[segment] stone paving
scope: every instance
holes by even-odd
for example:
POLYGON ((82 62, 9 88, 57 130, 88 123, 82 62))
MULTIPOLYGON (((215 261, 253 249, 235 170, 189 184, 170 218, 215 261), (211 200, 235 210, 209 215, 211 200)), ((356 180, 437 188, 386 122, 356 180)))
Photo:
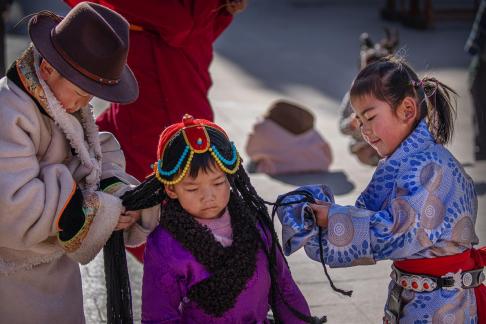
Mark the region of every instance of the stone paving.
MULTIPOLYGON (((357 71, 360 32, 367 31, 375 41, 382 37, 384 25, 399 28, 401 49, 399 53, 407 58, 421 75, 428 74, 434 75, 458 91, 458 115, 455 138, 449 147, 474 180, 479 199, 479 210, 476 228, 482 244, 486 244, 486 162, 475 162, 473 157, 471 102, 467 86, 467 71, 469 58, 462 50, 473 21, 438 21, 434 29, 419 31, 404 28, 399 24, 382 22, 377 15, 383 1, 314 1, 305 6, 292 5, 290 1, 274 0, 252 1, 246 12, 240 15, 215 45, 215 58, 211 69, 214 85, 210 93, 217 121, 226 129, 245 159, 244 146, 252 125, 272 101, 281 98, 296 100, 309 107, 315 113, 317 129, 330 141, 335 159, 330 171, 326 173, 271 177, 261 174, 252 174, 251 179, 260 194, 267 200, 274 200, 277 195, 304 184, 325 183, 335 190, 337 203, 351 204, 370 179, 373 169, 360 164, 347 150, 348 139, 339 134, 337 127, 339 103, 357 71)), ((390 262, 382 262, 373 266, 363 266, 345 269, 331 269, 330 274, 339 288, 355 290, 351 298, 341 296, 333 292, 326 281, 321 264, 309 260, 301 251, 290 257, 289 261, 294 277, 307 299, 314 315, 327 314, 329 323, 380 323, 385 300, 390 262)), ((103 260, 101 255, 88 265, 82 268, 87 323, 106 323, 103 260)), ((135 319, 140 322, 140 284, 143 268, 129 256, 135 319)), ((9 36, 6 43, 10 63, 26 44, 24 36, 9 36)), ((97 101, 98 108, 105 104, 97 101)))

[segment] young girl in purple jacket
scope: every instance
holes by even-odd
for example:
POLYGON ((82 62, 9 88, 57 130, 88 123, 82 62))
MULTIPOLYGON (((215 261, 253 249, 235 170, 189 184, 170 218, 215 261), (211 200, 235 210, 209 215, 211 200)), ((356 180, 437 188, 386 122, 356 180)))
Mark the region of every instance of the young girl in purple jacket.
POLYGON ((310 317, 307 303, 292 278, 266 207, 251 184, 249 178, 241 164, 240 156, 222 128, 211 122, 186 115, 181 123, 171 125, 161 133, 158 149, 158 160, 154 165, 154 173, 135 189, 124 195, 123 202, 127 210, 137 210, 151 207, 160 208, 160 224, 148 237, 145 255, 142 295, 142 323, 267 323, 267 313, 271 307, 276 322, 295 323, 320 323, 319 319, 310 317))

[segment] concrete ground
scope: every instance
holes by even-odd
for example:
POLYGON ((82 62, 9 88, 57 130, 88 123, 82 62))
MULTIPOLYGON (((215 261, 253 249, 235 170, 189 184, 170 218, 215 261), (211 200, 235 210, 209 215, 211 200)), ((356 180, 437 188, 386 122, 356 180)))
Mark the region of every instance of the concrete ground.
MULTIPOLYGON (((339 1, 335 0, 307 1, 258 0, 251 2, 247 10, 236 18, 234 22, 216 43, 214 61, 211 68, 214 84, 210 92, 210 98, 215 110, 216 119, 228 132, 245 159, 244 149, 247 136, 257 118, 261 116, 271 102, 281 98, 291 99, 309 107, 315 114, 317 128, 331 143, 335 159, 330 171, 326 173, 271 177, 263 174, 252 174, 251 179, 260 194, 267 200, 274 200, 278 194, 291 190, 300 185, 314 183, 325 183, 335 190, 337 203, 352 204, 371 178, 373 168, 362 165, 347 151, 348 138, 342 136, 337 129, 339 103, 357 71, 360 33, 367 31, 375 41, 382 37, 384 25, 398 28, 400 36, 400 55, 405 56, 421 75, 433 75, 458 91, 456 131, 454 139, 449 147, 475 181, 479 202, 479 208, 476 229, 482 245, 486 244, 486 162, 474 162, 472 142, 472 108, 467 83, 469 57, 462 51, 473 20, 438 20, 434 29, 423 31, 408 29, 397 23, 388 23, 379 19, 378 12, 384 1, 339 1)), ((355 290, 351 298, 334 293, 325 278, 321 265, 308 259, 301 251, 288 258, 294 278, 306 297, 314 315, 327 314, 329 323, 381 323, 390 266, 390 262, 381 262, 376 265, 342 269, 330 269, 330 275, 339 288, 355 290)), ((100 256, 82 269, 85 299, 85 312, 88 323, 105 322, 105 306, 103 262, 100 256)), ((143 268, 129 257, 136 323, 140 320, 140 282, 143 268)), ((25 37, 10 35, 7 40, 8 59, 11 63, 27 42, 25 37)), ((466 2, 450 1, 453 5, 466 2)))

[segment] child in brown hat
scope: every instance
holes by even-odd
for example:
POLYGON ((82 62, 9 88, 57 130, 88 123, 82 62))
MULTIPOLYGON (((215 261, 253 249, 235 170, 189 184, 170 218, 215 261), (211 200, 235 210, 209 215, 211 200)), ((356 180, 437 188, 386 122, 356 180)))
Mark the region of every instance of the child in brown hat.
POLYGON ((138 85, 126 62, 128 50, 128 24, 122 16, 102 6, 84 2, 72 9, 64 19, 50 12, 39 12, 29 21, 29 32, 32 43, 10 68, 6 76, 0 80, 0 255, 0 307, 1 321, 7 323, 84 323, 82 290, 79 263, 87 263, 95 257, 115 229, 129 229, 131 238, 142 237, 144 232, 139 225, 131 226, 139 214, 123 211, 121 201, 116 196, 135 180, 124 172, 124 157, 117 142, 110 133, 100 133, 95 124, 90 100, 94 96, 110 101, 125 103, 134 101, 138 95, 138 85))

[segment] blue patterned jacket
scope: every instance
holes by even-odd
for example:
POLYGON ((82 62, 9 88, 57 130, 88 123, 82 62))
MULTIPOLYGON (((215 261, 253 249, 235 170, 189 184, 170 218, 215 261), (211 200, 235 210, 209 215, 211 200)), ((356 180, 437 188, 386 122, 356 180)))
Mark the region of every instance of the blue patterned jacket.
MULTIPOLYGON (((477 199, 472 179, 465 172, 461 165, 444 146, 436 144, 425 123, 421 121, 417 127, 401 144, 391 156, 381 161, 367 187, 358 198, 354 206, 343 206, 335 204, 331 191, 323 185, 313 185, 300 188, 309 191, 315 199, 331 202, 328 227, 323 233, 322 243, 325 263, 332 267, 347 267, 356 265, 373 264, 377 261, 387 259, 396 260, 437 257, 461 253, 479 242, 474 230, 477 212, 477 199)), ((430 292, 415 293, 404 289, 402 296, 404 301, 403 316, 399 323, 444 323, 451 319, 453 323, 473 323, 477 322, 475 297, 472 289, 446 291, 441 289, 430 292)), ((278 207, 277 214, 283 226, 283 251, 288 255, 302 247, 310 258, 320 262, 319 251, 318 229, 307 202, 278 207)), ((297 201, 304 197, 297 195, 284 197, 283 202, 297 201)))

